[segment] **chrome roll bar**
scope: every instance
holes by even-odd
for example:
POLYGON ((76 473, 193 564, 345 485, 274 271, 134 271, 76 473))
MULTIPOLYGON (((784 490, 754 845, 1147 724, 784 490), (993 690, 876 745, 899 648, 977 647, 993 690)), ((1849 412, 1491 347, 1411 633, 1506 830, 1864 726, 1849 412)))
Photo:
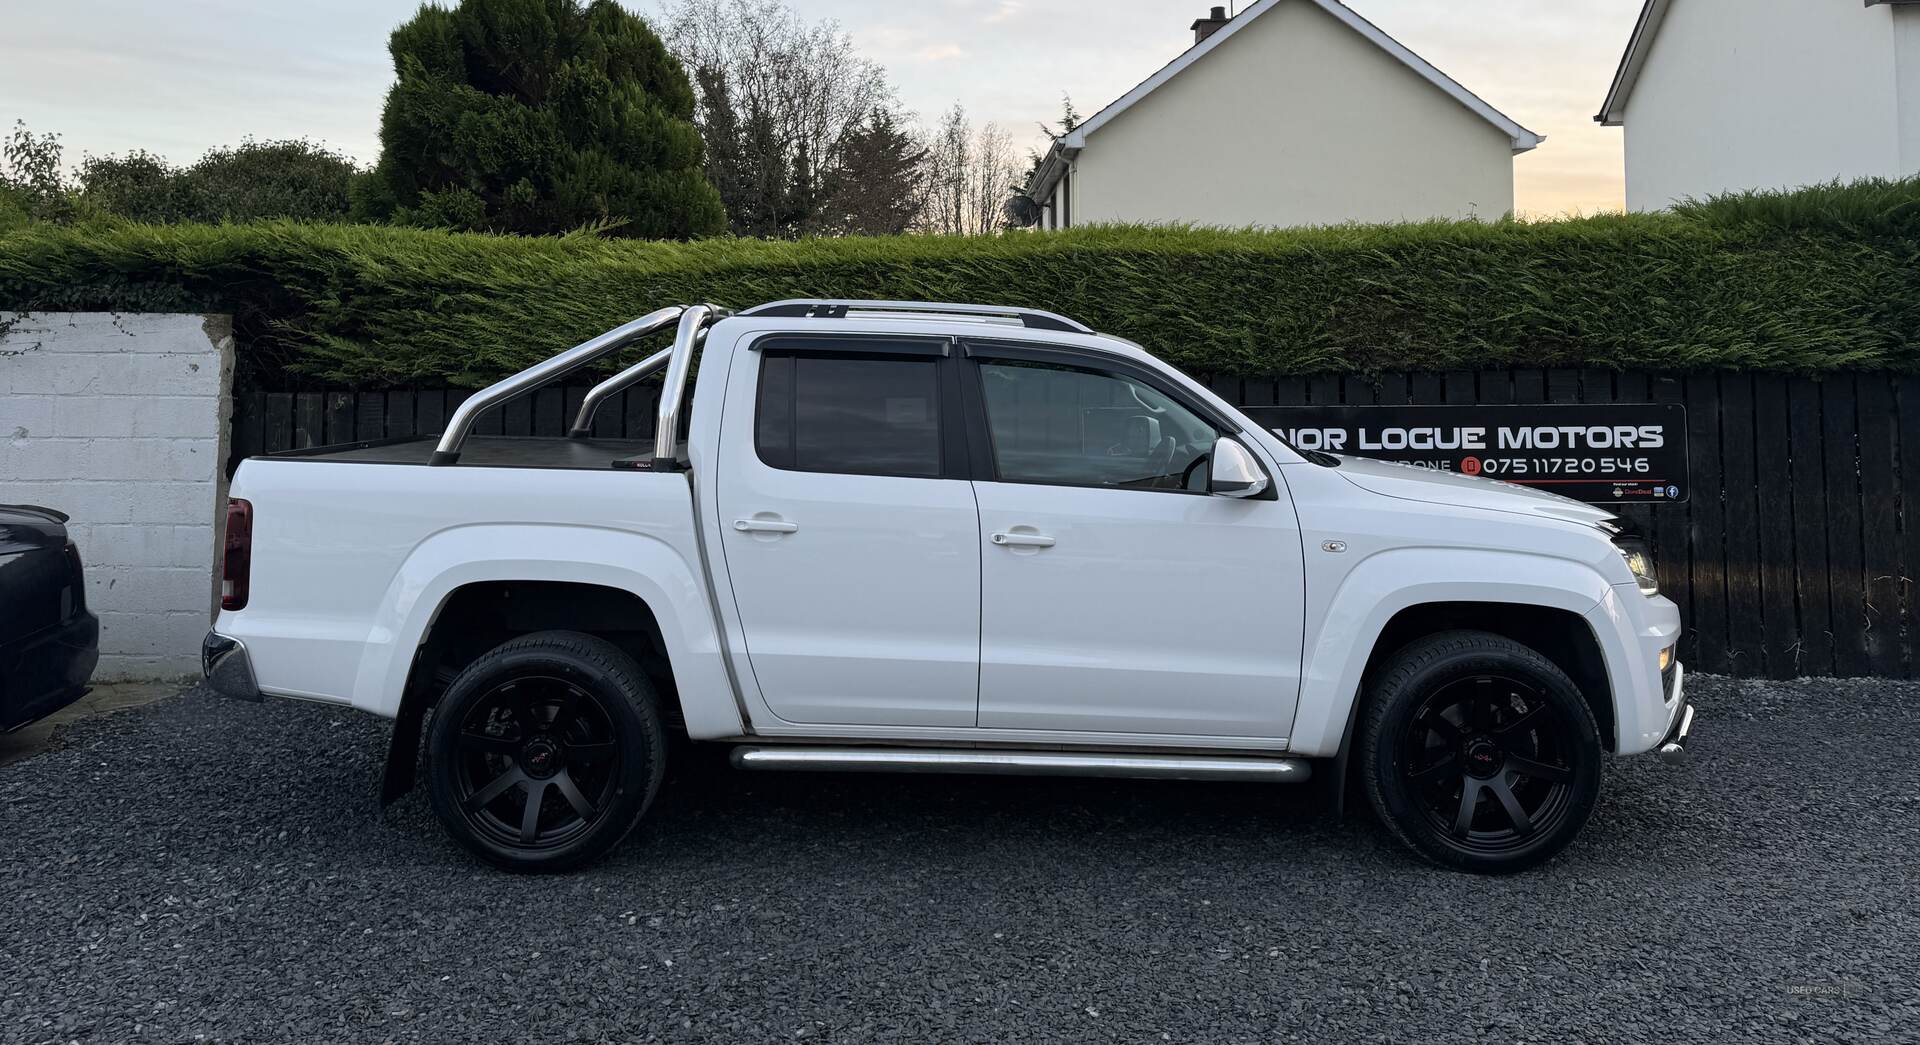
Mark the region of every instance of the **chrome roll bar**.
POLYGON ((668 471, 677 469, 677 430, 686 383, 694 354, 694 342, 716 310, 710 305, 692 305, 685 308, 680 317, 674 346, 663 383, 656 424, 653 466, 655 471, 668 471))
MULTIPOLYGON (((569 438, 582 439, 590 436, 595 415, 606 400, 662 368, 672 357, 674 348, 670 347, 648 357, 594 386, 586 395, 569 431, 569 438)), ((705 342, 709 327, 702 327, 695 335, 695 348, 705 342)))
POLYGON ((603 402, 622 389, 640 380, 664 366, 673 355, 673 348, 669 347, 646 357, 638 363, 595 385, 587 393, 569 431, 569 438, 584 439, 590 435, 594 417, 603 402))
MULTIPOLYGON (((600 335, 487 387, 461 404, 453 414, 429 461, 430 465, 443 466, 457 463, 461 448, 479 414, 530 392, 536 388, 619 350, 636 340, 666 327, 693 310, 679 305, 657 310, 600 335)), ((677 355, 676 359, 692 355, 690 351, 677 355)), ((684 366, 680 380, 684 386, 684 366)))

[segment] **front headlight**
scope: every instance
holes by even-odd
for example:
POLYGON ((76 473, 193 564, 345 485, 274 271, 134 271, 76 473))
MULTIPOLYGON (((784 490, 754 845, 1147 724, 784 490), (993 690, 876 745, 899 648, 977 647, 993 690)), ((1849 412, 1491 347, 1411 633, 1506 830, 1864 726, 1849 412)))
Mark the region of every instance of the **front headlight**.
POLYGON ((1650 597, 1658 594, 1658 582, 1650 554, 1644 541, 1634 538, 1615 538, 1616 549, 1620 552, 1642 593, 1650 597))

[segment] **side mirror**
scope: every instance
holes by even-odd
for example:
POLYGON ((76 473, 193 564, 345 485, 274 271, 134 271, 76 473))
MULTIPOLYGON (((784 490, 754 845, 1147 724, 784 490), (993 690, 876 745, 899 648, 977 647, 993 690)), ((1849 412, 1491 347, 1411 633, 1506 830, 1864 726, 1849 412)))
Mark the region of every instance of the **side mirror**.
POLYGON ((1215 443, 1211 456, 1209 494, 1237 498, 1249 498, 1258 496, 1267 490, 1270 481, 1249 450, 1232 438, 1222 437, 1215 443))

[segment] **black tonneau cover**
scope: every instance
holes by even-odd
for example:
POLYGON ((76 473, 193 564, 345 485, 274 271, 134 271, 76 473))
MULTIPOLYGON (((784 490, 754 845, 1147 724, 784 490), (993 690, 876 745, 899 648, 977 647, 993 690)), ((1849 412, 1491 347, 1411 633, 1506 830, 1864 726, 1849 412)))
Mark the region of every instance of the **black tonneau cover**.
MULTIPOLYGON (((460 467, 499 467, 549 469, 602 470, 612 468, 650 468, 654 443, 651 439, 575 439, 563 437, 475 435, 465 440, 459 460, 460 467)), ((430 436, 303 449, 268 456, 278 458, 384 464, 428 465, 439 438, 430 436)))

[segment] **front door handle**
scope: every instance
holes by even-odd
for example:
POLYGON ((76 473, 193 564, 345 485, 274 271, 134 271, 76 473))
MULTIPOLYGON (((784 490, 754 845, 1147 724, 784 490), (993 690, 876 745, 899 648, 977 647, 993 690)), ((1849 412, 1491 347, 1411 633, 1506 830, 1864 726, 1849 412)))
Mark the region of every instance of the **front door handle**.
POLYGON ((989 539, 996 545, 1008 547, 1022 547, 1043 548, 1055 546, 1055 538, 1043 534, 1019 532, 994 532, 989 539))
POLYGON ((795 523, 775 519, 753 518, 743 518, 734 520, 733 527, 737 532, 751 533, 791 534, 797 531, 798 527, 795 523))

